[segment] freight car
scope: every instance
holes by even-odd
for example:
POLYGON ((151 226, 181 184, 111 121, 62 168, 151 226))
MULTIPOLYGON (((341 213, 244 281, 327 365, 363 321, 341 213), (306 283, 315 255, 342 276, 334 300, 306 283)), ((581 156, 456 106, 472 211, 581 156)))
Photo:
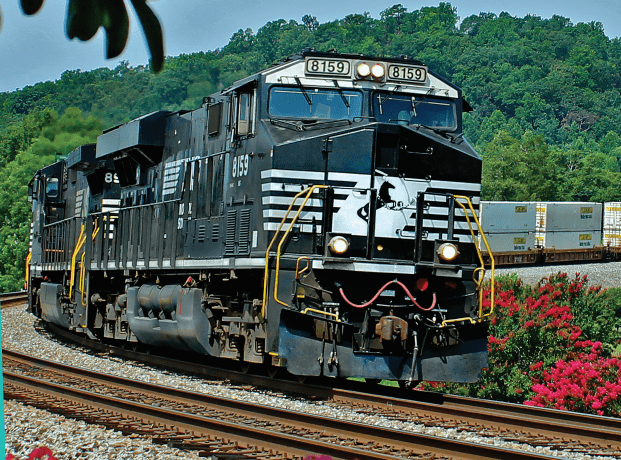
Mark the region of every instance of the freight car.
POLYGON ((473 382, 487 364, 488 311, 482 308, 480 282, 484 276, 475 240, 482 160, 462 136, 462 112, 470 109, 460 90, 410 57, 380 58, 306 50, 204 99, 203 105, 194 111, 154 112, 103 132, 96 144, 80 146, 65 159, 38 171, 30 184, 33 219, 28 279, 31 312, 47 321, 94 338, 191 352, 239 361, 243 369, 255 362, 273 371, 283 367, 293 375, 393 379, 408 384, 419 380, 473 382))
MULTIPOLYGON (((493 252, 496 265, 542 264, 560 262, 589 261, 600 261, 610 259, 618 259, 621 252, 621 203, 615 202, 598 203, 594 202, 530 202, 482 201, 480 208, 480 221, 486 240, 493 252)), ((483 240, 479 239, 479 245, 485 260, 491 260, 485 249, 483 240)))

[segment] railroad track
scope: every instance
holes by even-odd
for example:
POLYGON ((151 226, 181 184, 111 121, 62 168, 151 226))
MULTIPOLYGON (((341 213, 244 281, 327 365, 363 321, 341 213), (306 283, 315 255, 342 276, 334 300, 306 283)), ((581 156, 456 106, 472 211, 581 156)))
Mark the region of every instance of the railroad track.
POLYGON ((359 412, 371 415, 379 415, 399 421, 417 422, 432 427, 453 427, 465 432, 469 431, 485 437, 495 438, 534 446, 547 446, 558 451, 608 456, 621 458, 621 419, 595 416, 571 412, 419 391, 407 391, 396 388, 358 382, 329 379, 315 385, 288 380, 275 380, 268 377, 168 358, 119 348, 83 339, 53 326, 53 333, 87 346, 95 347, 102 352, 180 372, 202 376, 211 379, 223 379, 238 384, 269 389, 273 391, 299 395, 318 401, 354 409, 359 412))
POLYGON ((317 452, 335 459, 462 459, 548 459, 552 457, 522 451, 499 448, 492 445, 473 443, 357 423, 190 392, 98 373, 3 350, 3 372, 5 397, 16 399, 72 417, 106 425, 125 432, 137 432, 153 436, 155 440, 178 448, 198 450, 218 458, 298 458, 317 452))
MULTIPOLYGON (((295 381, 274 379, 227 369, 171 359, 114 347, 82 338, 52 326, 53 333, 83 345, 99 350, 100 354, 109 354, 177 371, 203 376, 209 380, 222 379, 242 385, 242 389, 252 391, 254 387, 262 387, 277 392, 301 395, 324 404, 354 410, 361 414, 380 415, 388 419, 419 423, 433 427, 451 428, 460 432, 468 432, 498 440, 510 441, 535 447, 544 446, 557 450, 560 455, 570 452, 621 458, 621 422, 617 419, 509 404, 416 391, 405 391, 395 388, 348 381, 329 379, 324 386, 304 384, 295 381), (343 388, 330 387, 343 382, 343 388)), ((174 446, 178 444, 201 446, 201 442, 177 441, 175 436, 188 436, 175 431, 164 442, 174 446)), ((473 457, 462 457, 448 454, 440 457, 462 458, 481 458, 481 448, 473 457)), ((320 451, 307 451, 329 455, 325 449, 320 451)), ((333 454, 333 458, 354 458, 333 454)), ((521 458, 512 453, 507 458, 521 458)), ((159 425, 158 431, 164 430, 165 425, 159 425)), ((432 444, 427 451, 434 451, 432 444)), ((211 440, 208 444, 221 442, 211 440)), ((338 421, 340 429, 343 421, 338 421)), ((493 456, 488 458, 505 458, 493 456)))
POLYGON ((28 293, 25 291, 17 291, 19 292, 0 293, 0 304, 1 308, 7 308, 26 303, 28 300, 28 293))

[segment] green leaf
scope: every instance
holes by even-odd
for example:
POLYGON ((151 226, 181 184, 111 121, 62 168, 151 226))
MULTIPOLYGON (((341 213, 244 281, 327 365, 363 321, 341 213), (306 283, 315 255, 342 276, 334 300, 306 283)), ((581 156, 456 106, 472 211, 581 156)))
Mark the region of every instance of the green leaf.
POLYGON ((21 8, 24 14, 28 15, 32 15, 38 12, 42 6, 44 0, 20 0, 21 8))
POLYGON ((109 59, 116 57, 121 54, 125 47, 127 41, 129 29, 129 20, 123 0, 108 0, 103 7, 103 25, 106 31, 106 57, 109 59))
POLYGON ((90 40, 97 32, 99 28, 103 23, 103 11, 99 0, 69 0, 67 16, 66 31, 67 35, 70 39, 77 38, 82 41, 90 40))
POLYGON ((152 62, 151 63, 152 69, 157 73, 161 71, 164 61, 164 50, 162 29, 159 21, 154 13, 147 5, 145 0, 130 0, 142 25, 151 55, 152 62))

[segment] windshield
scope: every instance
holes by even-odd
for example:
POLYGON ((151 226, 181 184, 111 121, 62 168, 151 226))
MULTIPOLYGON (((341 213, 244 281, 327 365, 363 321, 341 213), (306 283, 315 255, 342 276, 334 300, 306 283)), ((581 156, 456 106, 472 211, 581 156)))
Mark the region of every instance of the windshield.
POLYGON ((269 115, 276 117, 299 118, 334 119, 351 119, 361 115, 362 105, 362 92, 333 89, 325 89, 290 87, 274 87, 270 89, 269 110, 269 115))
POLYGON ((374 94, 373 102, 375 118, 381 122, 388 122, 406 125, 419 125, 452 131, 457 128, 455 104, 451 101, 426 97, 399 95, 393 95, 378 92, 374 94))

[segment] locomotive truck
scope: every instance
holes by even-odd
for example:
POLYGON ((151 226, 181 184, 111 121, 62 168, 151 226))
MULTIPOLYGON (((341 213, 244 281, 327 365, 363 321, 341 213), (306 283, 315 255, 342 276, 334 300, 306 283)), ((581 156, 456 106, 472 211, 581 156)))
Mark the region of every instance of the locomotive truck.
POLYGON ((61 160, 38 171, 30 183, 33 219, 27 277, 30 311, 44 320, 99 340, 140 344, 237 360, 244 369, 252 363, 302 376, 363 377, 367 379, 393 379, 409 385, 420 380, 474 382, 487 364, 488 307, 483 307, 481 284, 484 270, 476 242, 482 160, 462 135, 462 113, 471 109, 459 89, 411 57, 381 58, 305 50, 204 99, 202 107, 191 111, 156 111, 106 131, 92 144, 81 146, 61 160))

